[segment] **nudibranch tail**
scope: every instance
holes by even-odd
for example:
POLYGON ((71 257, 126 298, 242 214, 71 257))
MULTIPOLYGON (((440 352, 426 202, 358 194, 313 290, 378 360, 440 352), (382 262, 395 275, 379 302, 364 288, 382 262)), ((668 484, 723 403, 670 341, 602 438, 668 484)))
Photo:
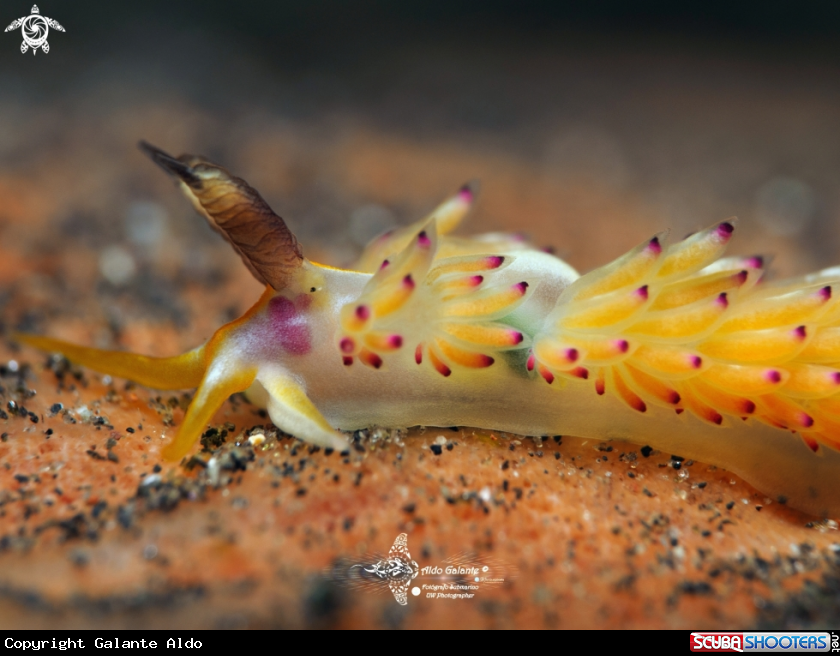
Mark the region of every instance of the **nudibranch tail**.
POLYGON ((165 358, 160 358, 124 352, 97 349, 80 346, 57 339, 22 333, 17 333, 12 335, 15 340, 44 351, 61 353, 73 362, 90 368, 101 373, 128 379, 156 389, 169 390, 192 388, 198 386, 204 375, 206 366, 204 345, 181 355, 165 358))

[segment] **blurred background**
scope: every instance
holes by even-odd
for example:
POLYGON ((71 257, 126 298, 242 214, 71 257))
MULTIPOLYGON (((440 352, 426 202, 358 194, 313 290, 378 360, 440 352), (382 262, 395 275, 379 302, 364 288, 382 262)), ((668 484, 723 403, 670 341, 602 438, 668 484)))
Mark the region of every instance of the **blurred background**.
MULTIPOLYGON (((484 184, 478 207, 462 231, 520 230, 584 271, 606 262, 655 232, 670 227, 673 239, 735 214, 742 220, 733 251, 772 254, 777 275, 789 275, 840 262, 840 77, 840 5, 821 2, 503 2, 343 2, 324 0, 273 2, 147 2, 111 4, 55 0, 39 7, 68 30, 49 33, 50 53, 20 54, 20 29, 1 35, 0 52, 0 241, 13 246, 0 267, 0 307, 7 323, 42 330, 51 315, 96 313, 114 329, 139 317, 189 325, 196 315, 179 294, 186 286, 218 288, 241 271, 234 255, 196 218, 168 182, 134 147, 140 137, 173 152, 203 153, 249 180, 290 224, 312 259, 348 265, 370 237, 392 225, 416 219, 466 180, 477 178, 484 184), (85 303, 94 288, 99 291, 99 305, 85 303), (43 286, 62 289, 58 299, 43 286)), ((29 1, 3 4, 3 25, 30 12, 29 1)), ((224 310, 227 317, 246 309, 240 293, 224 310)))
MULTIPOLYGON (((143 0, 131 3, 43 0, 39 12, 66 27, 49 33, 50 52, 20 54, 21 30, 0 33, 0 335, 17 328, 99 346, 167 356, 194 347, 251 305, 262 291, 229 247, 196 216, 169 179, 135 148, 141 138, 169 151, 201 153, 249 181, 288 222, 312 260, 348 266, 370 238, 393 225, 417 220, 467 180, 480 179, 482 194, 461 232, 521 231, 583 272, 605 263, 664 228, 675 239, 736 214, 741 220, 730 252, 773 256, 772 276, 796 275, 840 262, 840 2, 638 0, 634 2, 286 0, 245 2, 143 0)), ((840 562, 835 520, 820 522, 775 503, 722 470, 686 462, 655 453, 649 458, 565 436, 562 444, 485 435, 417 430, 405 444, 358 450, 342 464, 273 435, 247 466, 236 437, 266 417, 237 397, 216 415, 229 439, 199 454, 228 463, 223 488, 203 471, 151 468, 190 396, 166 396, 68 367, 0 339, 0 402, 25 403, 30 412, 0 413, 0 625, 17 627, 352 626, 741 627, 837 626, 840 562), (337 558, 388 547, 399 532, 410 533, 412 555, 424 565, 465 550, 512 559, 521 572, 517 583, 453 614, 449 605, 400 607, 388 595, 374 599, 339 591, 322 572, 337 558), (454 439, 459 448, 424 460, 431 439, 454 439), (508 457, 528 492, 508 487, 508 457), (478 501, 491 487, 500 501, 491 512, 478 501)), ((0 27, 29 14, 32 0, 6 0, 0 7, 0 27)))

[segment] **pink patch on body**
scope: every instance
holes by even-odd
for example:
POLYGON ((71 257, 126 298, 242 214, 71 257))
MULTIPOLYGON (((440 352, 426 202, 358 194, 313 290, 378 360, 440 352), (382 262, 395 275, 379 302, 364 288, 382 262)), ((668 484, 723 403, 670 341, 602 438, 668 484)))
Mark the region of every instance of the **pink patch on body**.
POLYGON ((299 310, 305 308, 310 303, 307 295, 301 295, 307 298, 306 302, 301 300, 299 304, 300 309, 291 300, 282 296, 277 296, 269 300, 268 313, 275 339, 280 343, 281 348, 292 355, 306 355, 311 349, 311 332, 304 313, 299 310))

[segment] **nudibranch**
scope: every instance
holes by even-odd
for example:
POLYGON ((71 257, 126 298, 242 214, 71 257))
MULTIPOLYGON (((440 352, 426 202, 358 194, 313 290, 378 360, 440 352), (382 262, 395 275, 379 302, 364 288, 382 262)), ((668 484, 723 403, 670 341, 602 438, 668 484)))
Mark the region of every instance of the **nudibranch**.
POLYGON ((185 457, 228 395, 244 391, 280 429, 313 444, 341 449, 347 445, 341 432, 372 426, 463 425, 533 436, 558 434, 635 443, 722 467, 739 475, 766 494, 819 516, 840 516, 840 296, 832 292, 840 281, 840 267, 784 282, 764 282, 761 257, 722 257, 736 226, 731 219, 668 246, 665 233, 652 237, 614 262, 581 276, 563 261, 504 233, 463 238, 450 235, 473 204, 473 191, 466 186, 418 223, 384 234, 369 245, 352 271, 309 262, 286 224, 247 183, 205 159, 187 154, 176 158, 142 142, 144 152, 175 179, 200 214, 228 240, 266 291, 244 316, 220 328, 206 344, 177 357, 161 358, 87 348, 40 336, 18 335, 19 340, 102 372, 160 389, 198 388, 175 438, 162 452, 169 461, 185 457))

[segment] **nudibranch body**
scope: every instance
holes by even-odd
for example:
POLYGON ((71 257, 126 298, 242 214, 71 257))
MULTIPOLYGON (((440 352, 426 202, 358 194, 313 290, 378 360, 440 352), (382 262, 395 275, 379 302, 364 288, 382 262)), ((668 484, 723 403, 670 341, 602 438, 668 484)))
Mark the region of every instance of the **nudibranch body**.
POLYGON ((562 261, 510 235, 491 234, 469 239, 449 236, 471 206, 473 193, 467 186, 421 221, 378 238, 365 250, 355 270, 340 270, 307 261, 290 230, 251 187, 218 166, 193 156, 172 157, 148 144, 141 145, 159 165, 175 176, 198 211, 232 244, 254 275, 267 286, 262 298, 241 318, 221 328, 205 345, 178 357, 158 358, 85 348, 43 337, 20 335, 20 340, 107 373, 162 389, 198 388, 176 438, 163 452, 172 461, 186 455, 228 395, 242 391, 267 410, 277 427, 315 445, 345 448, 342 431, 372 426, 463 425, 530 435, 566 434, 603 440, 623 440, 723 467, 741 476, 767 494, 816 515, 840 515, 840 303, 832 289, 840 280, 840 270, 829 270, 783 283, 764 283, 762 258, 723 258, 735 222, 726 221, 669 246, 659 234, 612 263, 582 276, 562 261))

